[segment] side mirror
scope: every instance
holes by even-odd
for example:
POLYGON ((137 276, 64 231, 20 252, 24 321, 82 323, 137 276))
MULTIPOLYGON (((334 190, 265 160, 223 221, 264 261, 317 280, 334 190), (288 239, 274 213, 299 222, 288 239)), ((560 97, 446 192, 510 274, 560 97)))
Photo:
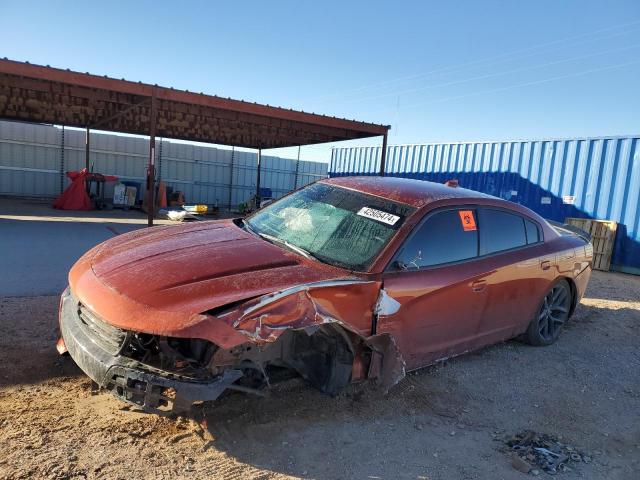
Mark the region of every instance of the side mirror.
POLYGON ((408 267, 406 264, 399 260, 395 260, 391 265, 393 269, 398 270, 404 271, 408 269, 408 267))

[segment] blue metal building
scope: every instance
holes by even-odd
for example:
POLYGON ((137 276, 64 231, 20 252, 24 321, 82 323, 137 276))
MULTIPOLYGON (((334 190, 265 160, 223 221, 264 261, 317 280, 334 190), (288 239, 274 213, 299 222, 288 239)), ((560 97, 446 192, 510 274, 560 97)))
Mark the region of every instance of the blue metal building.
MULTIPOLYGON (((525 205, 548 219, 563 221, 567 216, 611 220, 619 222, 611 265, 612 270, 640 274, 640 136, 588 138, 531 140, 498 142, 448 143, 388 146, 385 170, 386 175, 397 176, 440 182, 456 178, 462 187, 480 191, 525 205)), ((353 147, 333 149, 329 171, 329 176, 364 175, 377 175, 380 168, 381 147, 353 147)))

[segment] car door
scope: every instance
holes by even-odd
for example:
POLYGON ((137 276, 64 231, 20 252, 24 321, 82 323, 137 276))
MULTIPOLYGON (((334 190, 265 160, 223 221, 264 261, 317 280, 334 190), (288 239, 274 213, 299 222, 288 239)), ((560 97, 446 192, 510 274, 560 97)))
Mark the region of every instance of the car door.
POLYGON ((486 302, 486 277, 491 273, 489 264, 484 260, 478 258, 478 229, 476 225, 476 209, 468 207, 443 209, 430 213, 413 231, 396 254, 388 269, 383 275, 383 286, 385 293, 397 302, 396 309, 378 314, 376 333, 389 333, 394 337, 409 369, 421 367, 442 358, 457 354, 473 347, 486 302))
POLYGON ((521 333, 531 320, 553 277, 554 255, 546 252, 540 226, 515 212, 498 208, 482 207, 477 210, 480 242, 479 254, 491 261, 493 268, 487 277, 486 304, 481 321, 478 334, 485 343, 493 343, 510 338, 521 333))

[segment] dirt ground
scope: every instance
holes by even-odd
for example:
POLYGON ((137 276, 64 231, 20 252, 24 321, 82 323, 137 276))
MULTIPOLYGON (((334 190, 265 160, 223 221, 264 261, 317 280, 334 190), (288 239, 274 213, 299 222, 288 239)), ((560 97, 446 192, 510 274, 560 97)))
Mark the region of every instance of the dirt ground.
POLYGON ((265 399, 232 393, 188 418, 169 419, 133 411, 107 394, 90 395, 90 383, 69 357, 60 357, 55 353, 57 297, 7 297, 0 300, 0 478, 247 478, 262 479, 299 477, 321 479, 359 478, 468 479, 524 479, 527 475, 514 469, 504 449, 504 438, 526 429, 554 436, 591 456, 591 463, 579 463, 557 477, 569 479, 640 479, 640 277, 595 272, 587 294, 559 341, 551 347, 537 348, 510 341, 411 374, 385 396, 367 385, 352 386, 336 398, 327 397, 294 379, 277 387, 265 399))

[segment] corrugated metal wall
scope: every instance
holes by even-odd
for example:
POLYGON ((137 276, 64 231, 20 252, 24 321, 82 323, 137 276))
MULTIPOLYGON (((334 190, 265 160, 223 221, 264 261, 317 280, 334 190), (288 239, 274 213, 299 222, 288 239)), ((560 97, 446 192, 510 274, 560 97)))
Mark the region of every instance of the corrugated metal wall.
MULTIPOLYGON (((63 172, 82 169, 85 164, 85 132, 78 130, 63 129, 51 126, 0 121, 0 195, 11 195, 56 197, 69 184, 63 172)), ((233 208, 246 201, 255 193, 257 156, 255 152, 236 151, 205 146, 156 140, 156 165, 159 177, 175 189, 183 191, 188 202, 224 206, 231 204, 233 208)), ((122 180, 145 182, 148 154, 148 139, 92 132, 90 158, 96 172, 118 176, 122 180)), ((280 197, 293 189, 327 176, 327 164, 300 160, 296 177, 296 161, 262 154, 261 187, 271 188, 274 197, 280 197)))
MULTIPOLYGON (((525 205, 546 218, 560 221, 569 216, 613 220, 619 223, 611 269, 640 274, 640 136, 616 137, 495 142, 405 145, 387 147, 387 175, 399 176, 441 182, 457 178, 462 187, 480 191, 525 205)), ((379 170, 381 147, 334 148, 329 171, 330 176, 359 175, 376 175, 379 170)))

